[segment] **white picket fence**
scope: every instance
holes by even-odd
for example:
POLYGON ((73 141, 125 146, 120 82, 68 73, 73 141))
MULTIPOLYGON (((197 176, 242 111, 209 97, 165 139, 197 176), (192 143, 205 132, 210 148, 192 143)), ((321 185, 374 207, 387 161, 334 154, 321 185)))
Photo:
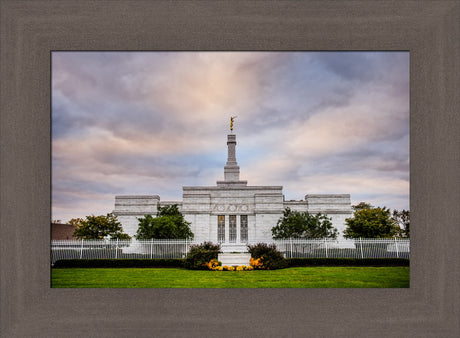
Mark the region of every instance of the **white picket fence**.
MULTIPOLYGON (((192 244, 201 244, 190 240, 133 240, 129 241, 113 240, 52 240, 51 245, 51 263, 54 264, 57 260, 66 259, 123 259, 127 258, 142 259, 171 258, 184 258, 192 244)), ((410 239, 392 238, 394 239, 365 239, 343 240, 319 239, 307 240, 303 239, 267 240, 260 241, 252 240, 246 244, 250 245, 263 242, 269 244, 275 244, 278 250, 287 258, 391 258, 410 258, 410 239)), ((243 247, 240 242, 237 247, 243 247)))
POLYGON ((274 243, 279 251, 281 251, 286 258, 379 258, 410 258, 410 239, 395 238, 389 239, 385 239, 365 239, 343 240, 319 239, 313 239, 309 240, 297 239, 273 240, 272 243, 274 243))
POLYGON ((61 259, 123 259, 127 258, 138 259, 169 258, 183 258, 187 253, 190 246, 194 242, 187 240, 143 240, 139 241, 135 240, 130 241, 112 240, 53 240, 51 243, 51 260, 52 264, 61 259))

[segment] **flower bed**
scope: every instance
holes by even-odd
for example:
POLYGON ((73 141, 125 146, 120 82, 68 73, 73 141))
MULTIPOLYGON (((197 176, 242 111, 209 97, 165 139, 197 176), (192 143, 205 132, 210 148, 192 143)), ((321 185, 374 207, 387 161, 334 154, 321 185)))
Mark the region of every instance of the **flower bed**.
POLYGON ((215 259, 212 259, 208 264, 208 265, 209 270, 216 271, 250 271, 254 270, 254 266, 248 266, 244 265, 240 266, 226 266, 228 265, 222 266, 220 262, 215 259))
POLYGON ((206 264, 209 270, 216 271, 247 271, 260 270, 265 269, 270 270, 270 265, 266 266, 265 264, 264 266, 264 256, 260 256, 262 257, 256 258, 251 257, 250 260, 250 265, 248 266, 244 265, 240 266, 226 266, 228 265, 222 266, 222 264, 217 259, 213 259, 209 261, 210 262, 206 264))

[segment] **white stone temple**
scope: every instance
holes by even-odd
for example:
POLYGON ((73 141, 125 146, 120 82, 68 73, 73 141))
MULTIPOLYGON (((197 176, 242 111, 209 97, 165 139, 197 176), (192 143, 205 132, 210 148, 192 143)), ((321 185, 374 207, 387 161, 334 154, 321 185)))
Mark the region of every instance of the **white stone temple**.
POLYGON ((136 234, 138 226, 138 219, 148 214, 155 216, 159 206, 177 204, 185 219, 190 222, 195 242, 210 241, 216 243, 221 243, 222 247, 232 248, 236 251, 246 251, 246 242, 260 242, 273 240, 271 230, 282 216, 284 209, 288 207, 292 210, 313 213, 321 212, 331 218, 332 225, 338 229, 340 239, 345 228, 345 218, 351 217, 352 213, 350 194, 307 194, 304 200, 296 201, 285 201, 282 186, 249 186, 246 181, 240 180, 240 169, 237 162, 235 150, 236 144, 236 134, 227 134, 228 159, 224 169, 224 180, 216 182, 215 186, 183 186, 183 192, 182 201, 160 201, 160 196, 156 195, 130 196, 116 196, 114 213, 123 226, 123 230, 131 236, 136 234))

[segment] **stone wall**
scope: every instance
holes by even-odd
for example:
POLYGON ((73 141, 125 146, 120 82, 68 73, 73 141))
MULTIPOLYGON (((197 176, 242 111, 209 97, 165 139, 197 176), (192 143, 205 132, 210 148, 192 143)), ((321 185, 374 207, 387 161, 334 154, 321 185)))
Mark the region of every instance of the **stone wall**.
POLYGON ((137 195, 132 196, 115 196, 115 208, 113 213, 118 219, 122 225, 123 231, 133 237, 137 232, 139 222, 137 218, 143 217, 148 214, 152 215, 156 215, 160 199, 158 195, 137 195))
POLYGON ((158 205, 160 201, 160 197, 157 195, 140 195, 136 196, 115 196, 115 208, 113 212, 116 214, 122 214, 127 215, 131 214, 134 215, 155 214, 157 211, 158 205))

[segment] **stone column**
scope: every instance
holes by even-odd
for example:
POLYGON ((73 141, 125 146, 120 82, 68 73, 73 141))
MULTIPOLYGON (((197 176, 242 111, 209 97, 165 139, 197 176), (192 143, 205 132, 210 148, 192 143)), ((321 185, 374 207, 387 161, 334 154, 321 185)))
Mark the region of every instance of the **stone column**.
POLYGON ((237 244, 241 244, 241 215, 236 215, 236 242, 237 244))
POLYGON ((229 220, 230 222, 229 218, 229 215, 225 215, 225 239, 224 243, 229 243, 229 220))

